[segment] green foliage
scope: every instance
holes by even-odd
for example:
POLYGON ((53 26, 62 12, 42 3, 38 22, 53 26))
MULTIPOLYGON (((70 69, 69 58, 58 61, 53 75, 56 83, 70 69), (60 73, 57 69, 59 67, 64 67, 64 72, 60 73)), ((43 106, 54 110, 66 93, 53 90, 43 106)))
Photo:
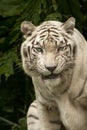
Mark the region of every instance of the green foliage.
POLYGON ((34 94, 31 79, 26 76, 25 75, 22 70, 21 64, 20 47, 23 40, 22 35, 20 31, 20 26, 22 21, 27 20, 31 21, 32 22, 36 25, 40 24, 42 21, 49 20, 57 20, 64 21, 71 16, 75 17, 76 19, 76 26, 84 35, 87 39, 87 13, 86 15, 87 9, 87 1, 85 0, 0 0, 0 129, 3 130, 26 130, 26 114, 28 107, 30 103, 34 98, 34 94))
POLYGON ((12 130, 26 130, 27 128, 26 122, 26 118, 21 118, 20 120, 19 118, 18 125, 13 125, 12 130))
POLYGON ((21 0, 16 1, 18 0, 12 0, 8 1, 4 0, 1 0, 0 3, 0 15, 5 16, 3 17, 9 16, 20 15, 20 14, 22 11, 23 5, 25 4, 24 0, 21 1, 21 0))
POLYGON ((7 78, 11 75, 15 74, 14 73, 13 63, 15 62, 16 64, 18 62, 17 51, 18 50, 10 49, 10 51, 8 51, 1 56, 0 61, 0 75, 4 74, 6 77, 7 78))

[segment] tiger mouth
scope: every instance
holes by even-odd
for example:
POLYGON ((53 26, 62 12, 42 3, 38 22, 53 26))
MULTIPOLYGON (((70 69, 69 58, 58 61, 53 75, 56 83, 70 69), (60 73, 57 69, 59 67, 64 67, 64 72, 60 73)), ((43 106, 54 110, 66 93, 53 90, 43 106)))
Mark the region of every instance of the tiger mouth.
POLYGON ((42 79, 46 80, 49 79, 54 79, 60 77, 60 74, 53 74, 53 73, 49 75, 42 75, 42 79))

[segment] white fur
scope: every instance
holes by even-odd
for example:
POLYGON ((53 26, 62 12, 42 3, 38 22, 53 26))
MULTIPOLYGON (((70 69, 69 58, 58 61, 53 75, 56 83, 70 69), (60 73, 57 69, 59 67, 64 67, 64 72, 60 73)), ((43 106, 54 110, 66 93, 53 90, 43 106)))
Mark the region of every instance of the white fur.
MULTIPOLYGON (((23 44, 22 43, 21 51, 23 66, 24 69, 27 74, 32 77, 32 80, 34 85, 37 103, 37 108, 35 113, 32 108, 31 106, 28 113, 28 115, 34 112, 39 118, 39 120, 34 127, 30 125, 28 125, 28 130, 34 129, 34 128, 38 130, 50 130, 54 129, 61 130, 61 124, 59 125, 55 125, 55 126, 49 123, 50 120, 61 120, 61 121, 66 129, 67 130, 87 130, 87 104, 84 102, 84 98, 87 98, 87 78, 86 80, 87 74, 87 45, 86 41, 80 32, 76 29, 74 27, 75 22, 73 18, 70 18, 63 26, 61 22, 53 21, 48 21, 43 23, 39 26, 35 28, 34 32, 32 32, 32 37, 36 34, 38 35, 37 36, 35 40, 35 44, 36 44, 37 40, 42 47, 42 41, 40 41, 40 37, 39 37, 43 27, 50 29, 51 27, 55 27, 58 28, 57 32, 55 33, 59 33, 59 39, 57 36, 54 41, 50 41, 50 37, 51 38, 53 34, 51 32, 50 35, 46 32, 44 37, 45 45, 44 54, 40 53, 36 55, 36 60, 32 62, 35 64, 33 64, 29 62, 29 67, 33 68, 33 70, 29 69, 26 64, 26 60, 29 60, 24 57, 23 52, 24 46, 26 46, 26 48, 30 45, 32 46, 30 42, 29 43, 29 39, 31 39, 31 36, 27 38, 23 44), (60 51, 58 55, 56 49, 60 44, 62 38, 63 40, 63 35, 67 35, 65 36, 68 37, 68 43, 66 44, 70 44, 73 49, 74 45, 76 48, 76 53, 74 58, 73 54, 73 50, 72 52, 72 56, 69 54, 71 53, 68 47, 66 53, 68 53, 74 61, 74 65, 72 68, 68 68, 66 64, 67 56, 66 56, 64 51, 60 51), (56 78, 52 79, 44 79, 43 80, 42 75, 46 76, 51 74, 51 72, 44 66, 57 66, 54 72, 52 73, 57 74, 62 74, 56 78), (57 38, 57 46, 55 46, 55 42, 54 42, 57 38), (64 70, 66 69, 66 66, 68 70, 64 70), (84 109, 84 105, 85 107, 86 109, 84 109)), ((30 118, 29 121, 27 118, 27 122, 30 122, 30 118)))

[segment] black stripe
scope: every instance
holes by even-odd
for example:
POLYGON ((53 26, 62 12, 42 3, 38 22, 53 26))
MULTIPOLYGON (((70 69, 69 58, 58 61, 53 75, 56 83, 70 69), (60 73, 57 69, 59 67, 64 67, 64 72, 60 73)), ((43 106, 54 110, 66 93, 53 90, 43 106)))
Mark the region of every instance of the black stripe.
POLYGON ((42 26, 36 31, 39 32, 43 30, 47 30, 47 27, 43 26, 42 26))
POLYGON ((61 31, 59 29, 55 27, 52 27, 50 28, 58 31, 61 31))
POLYGON ((68 41, 64 36, 64 40, 67 45, 68 41))
POLYGON ((31 41, 32 46, 33 45, 35 41, 35 39, 31 41))
POLYGON ((61 122, 61 130, 66 130, 63 124, 61 122))
POLYGON ((44 31, 40 32, 40 35, 48 31, 46 30, 42 30, 44 31))
POLYGON ((39 25, 38 31, 45 29, 47 29, 47 26, 45 25, 41 25, 40 27, 39 25))
POLYGON ((50 123, 58 125, 62 123, 61 122, 60 120, 53 120, 48 122, 50 122, 50 123))
POLYGON ((36 108, 38 107, 34 105, 33 105, 30 106, 36 108))
POLYGON ((77 51, 77 47, 75 45, 73 48, 73 56, 75 57, 77 51))
POLYGON ((53 34, 51 35, 58 38, 59 36, 57 34, 53 34))
POLYGON ((24 46, 23 51, 23 53, 24 57, 28 57, 27 50, 24 46))
POLYGON ((51 32, 55 33, 57 35, 58 34, 59 35, 58 29, 57 31, 55 30, 51 30, 51 32))
POLYGON ((26 125, 33 125, 37 122, 30 122, 26 125))
POLYGON ((40 38, 42 38, 46 36, 45 34, 43 35, 41 35, 40 38))
POLYGON ((35 39, 36 35, 35 35, 29 39, 29 42, 33 40, 31 39, 35 39))
POLYGON ((68 39, 68 40, 72 38, 67 35, 63 33, 60 33, 64 36, 63 37, 68 39))
POLYGON ((28 53, 30 57, 30 46, 28 46, 28 53))
POLYGON ((28 48, 28 56, 30 57, 28 57, 30 61, 32 61, 31 56, 31 51, 30 53, 31 50, 29 45, 28 48))
POLYGON ((38 117, 34 115, 31 114, 26 117, 28 118, 33 118, 39 120, 39 117, 38 117))

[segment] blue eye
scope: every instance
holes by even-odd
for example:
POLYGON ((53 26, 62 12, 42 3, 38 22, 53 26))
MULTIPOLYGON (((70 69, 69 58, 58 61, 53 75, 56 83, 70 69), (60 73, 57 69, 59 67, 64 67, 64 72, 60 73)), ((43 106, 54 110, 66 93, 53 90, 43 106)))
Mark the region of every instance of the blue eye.
POLYGON ((43 51, 43 49, 41 48, 36 48, 37 51, 42 53, 43 51))
POLYGON ((43 53, 43 49, 39 47, 35 48, 33 48, 35 52, 39 52, 43 53))
POLYGON ((67 46, 63 46, 58 49, 61 51, 63 51, 67 49, 67 46))

